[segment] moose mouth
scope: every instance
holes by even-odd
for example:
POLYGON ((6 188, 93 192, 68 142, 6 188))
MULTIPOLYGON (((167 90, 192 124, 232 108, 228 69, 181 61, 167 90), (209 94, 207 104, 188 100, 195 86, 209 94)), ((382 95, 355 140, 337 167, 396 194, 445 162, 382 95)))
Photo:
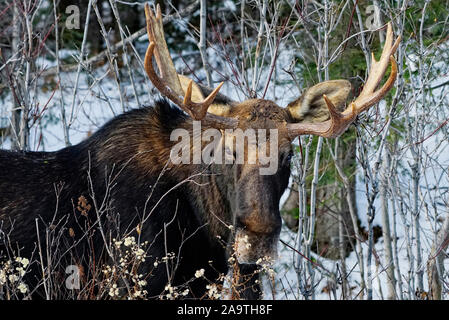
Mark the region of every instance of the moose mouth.
POLYGON ((244 230, 237 230, 234 243, 234 249, 235 255, 239 264, 257 264, 261 261, 274 261, 278 258, 277 250, 277 246, 279 238, 279 234, 275 233, 267 234, 256 233, 250 231, 244 230))

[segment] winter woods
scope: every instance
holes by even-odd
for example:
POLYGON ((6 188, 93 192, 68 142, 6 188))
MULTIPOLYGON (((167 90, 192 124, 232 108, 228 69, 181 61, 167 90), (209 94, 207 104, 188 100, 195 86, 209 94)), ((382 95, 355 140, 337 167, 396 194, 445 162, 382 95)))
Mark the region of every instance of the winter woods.
MULTIPOLYGON (((391 22, 395 35, 402 39, 395 53, 399 73, 392 89, 379 103, 360 115, 344 134, 334 139, 303 135, 294 140, 289 185, 279 204, 283 219, 277 261, 260 260, 264 298, 299 300, 308 299, 448 299, 449 189, 449 65, 449 4, 445 1, 349 1, 230 0, 226 1, 154 1, 161 4, 166 41, 177 71, 201 85, 213 88, 224 82, 220 92, 237 102, 252 98, 269 99, 284 107, 320 81, 347 79, 352 86, 347 105, 360 94, 368 77, 373 59, 379 59, 386 39, 387 23, 391 22)), ((148 45, 143 1, 93 0, 5 0, 0 6, 0 148, 15 151, 53 151, 76 144, 90 136, 109 120, 127 111, 150 105, 161 97, 144 71, 144 56, 148 45)), ((37 218, 29 232, 42 231, 46 236, 38 241, 30 256, 22 256, 20 248, 9 243, 7 230, 0 231, 0 299, 20 299, 36 290, 22 279, 33 259, 43 275, 40 285, 48 298, 117 298, 125 291, 128 298, 150 298, 145 289, 147 275, 140 272, 139 266, 150 243, 135 241, 125 232, 112 239, 102 236, 109 263, 95 268, 87 256, 80 287, 69 294, 58 291, 53 270, 60 264, 62 234, 75 233, 60 220, 47 224, 37 218)), ((232 273, 223 275, 223 287, 210 283, 205 298, 238 298, 238 283, 232 273)), ((193 273, 183 286, 174 287, 169 280, 159 297, 164 299, 181 298, 189 294, 189 283, 205 275, 193 273)), ((106 203, 86 201, 81 195, 72 204, 75 212, 86 215, 107 212, 106 203)), ((180 257, 167 251, 154 265, 174 275, 180 257)), ((63 187, 55 184, 53 197, 57 198, 63 187)), ((83 226, 87 237, 97 227, 83 226)), ((108 182, 112 188, 116 180, 110 175, 108 182)), ((0 218, 9 209, 0 207, 0 218)), ((236 263, 230 254, 228 263, 236 263)), ((13 228, 21 228, 18 220, 13 228)), ((163 225, 161 235, 168 230, 163 225)))

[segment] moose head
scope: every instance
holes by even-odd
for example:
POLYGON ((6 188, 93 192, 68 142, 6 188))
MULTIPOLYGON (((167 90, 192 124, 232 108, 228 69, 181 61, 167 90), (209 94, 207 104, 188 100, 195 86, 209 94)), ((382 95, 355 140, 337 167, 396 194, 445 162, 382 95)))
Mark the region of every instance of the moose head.
MULTIPOLYGON (((381 57, 377 62, 373 55, 368 78, 359 96, 342 110, 352 86, 347 80, 334 80, 322 82, 306 90, 304 94, 284 108, 269 100, 259 99, 252 99, 237 103, 219 94, 222 83, 213 90, 196 84, 187 78, 177 74, 165 41, 160 8, 158 6, 155 15, 146 4, 145 9, 149 42, 144 62, 145 69, 150 79, 159 92, 170 100, 190 116, 193 121, 200 121, 202 129, 213 128, 222 132, 222 139, 226 139, 229 130, 258 130, 274 130, 276 137, 270 134, 270 139, 259 139, 257 149, 251 149, 247 140, 243 142, 245 146, 242 161, 238 163, 215 164, 211 166, 212 173, 218 173, 215 179, 216 185, 208 188, 218 189, 216 193, 204 193, 204 197, 220 197, 221 206, 213 209, 223 211, 219 215, 224 221, 233 225, 235 229, 233 241, 239 263, 255 263, 259 258, 267 256, 274 259, 281 226, 279 203, 281 196, 287 187, 290 174, 290 160, 292 153, 292 140, 301 135, 315 135, 327 138, 336 137, 343 133, 359 114, 381 100, 394 84, 397 74, 397 65, 393 56, 399 44, 400 37, 394 42, 392 28, 388 23, 387 36, 381 57), (270 150, 270 156, 275 156, 276 170, 267 174, 262 174, 260 169, 268 166, 254 150, 270 150), (390 63, 392 71, 385 83, 378 89, 390 63), (153 55, 159 70, 159 76, 153 66, 153 55)), ((235 160, 238 156, 232 148, 225 148, 225 156, 235 160)), ((216 200, 205 198, 204 202, 216 200)))

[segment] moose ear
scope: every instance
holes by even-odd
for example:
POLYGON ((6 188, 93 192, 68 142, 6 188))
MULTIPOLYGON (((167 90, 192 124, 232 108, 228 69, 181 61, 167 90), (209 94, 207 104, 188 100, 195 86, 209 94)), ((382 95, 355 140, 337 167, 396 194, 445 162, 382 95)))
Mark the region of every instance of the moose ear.
POLYGON ((326 102, 323 97, 324 93, 338 109, 344 104, 351 89, 351 85, 349 81, 345 80, 332 80, 328 81, 322 82, 307 89, 301 97, 290 103, 289 103, 287 107, 293 119, 297 122, 322 122, 329 119, 329 113, 326 102))
MULTIPOLYGON (((213 103, 209 107, 207 112, 215 115, 225 117, 229 116, 231 109, 234 104, 234 102, 222 94, 218 93, 213 103)), ((205 96, 207 96, 213 90, 207 87, 201 86, 193 82, 192 87, 192 96, 191 98, 192 102, 198 103, 203 101, 205 96)), ((184 94, 186 91, 189 83, 191 79, 183 75, 178 75, 184 94)))

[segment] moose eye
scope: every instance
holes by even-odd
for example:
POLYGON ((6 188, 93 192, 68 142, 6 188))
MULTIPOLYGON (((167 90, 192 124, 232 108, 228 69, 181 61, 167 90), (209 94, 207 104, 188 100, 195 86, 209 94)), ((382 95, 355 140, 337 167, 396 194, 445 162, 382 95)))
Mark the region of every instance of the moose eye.
POLYGON ((293 156, 293 154, 294 153, 290 152, 286 154, 285 153, 282 159, 282 163, 283 165, 287 165, 290 164, 291 160, 293 156))

